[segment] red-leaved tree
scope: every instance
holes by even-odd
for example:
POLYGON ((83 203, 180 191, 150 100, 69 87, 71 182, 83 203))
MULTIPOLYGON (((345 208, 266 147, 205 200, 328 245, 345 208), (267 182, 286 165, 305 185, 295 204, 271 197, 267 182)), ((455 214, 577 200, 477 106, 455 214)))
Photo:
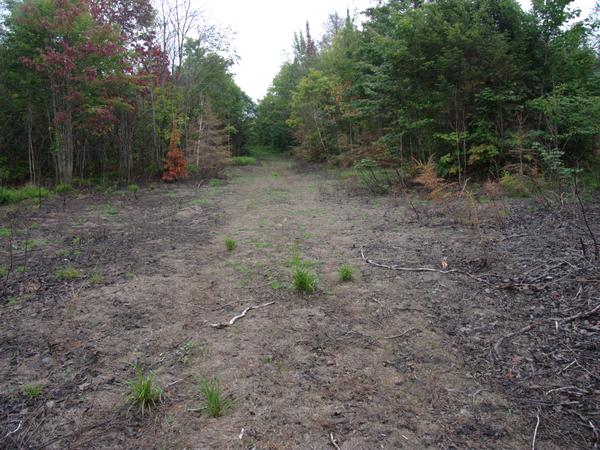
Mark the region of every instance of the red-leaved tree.
POLYGON ((173 126, 170 138, 169 150, 166 156, 167 158, 164 166, 165 170, 162 177, 162 180, 168 182, 172 182, 188 177, 187 162, 183 153, 179 148, 179 145, 181 134, 177 127, 176 121, 173 121, 173 126))

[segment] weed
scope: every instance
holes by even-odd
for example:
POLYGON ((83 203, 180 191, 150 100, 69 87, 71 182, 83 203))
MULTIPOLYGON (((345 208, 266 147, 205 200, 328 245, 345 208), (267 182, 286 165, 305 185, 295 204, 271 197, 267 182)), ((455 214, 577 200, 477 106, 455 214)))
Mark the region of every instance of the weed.
POLYGON ((284 288, 284 284, 282 282, 275 280, 270 283, 270 287, 275 290, 278 290, 284 288))
POLYGON ((135 199, 136 198, 137 200, 137 194, 139 190, 139 186, 136 184, 129 184, 127 190, 132 193, 135 199))
POLYGON ((208 185, 212 187, 221 186, 227 183, 223 180, 217 178, 213 178, 208 181, 208 185))
POLYGON ((131 280, 135 278, 135 273, 131 272, 126 272, 125 274, 125 278, 129 280, 131 280))
POLYGON ((232 157, 231 162, 232 160, 232 165, 237 166, 244 166, 255 165, 257 162, 256 158, 251 156, 234 156, 236 157, 232 157))
POLYGON ((54 276, 59 279, 72 280, 79 278, 80 274, 80 273, 77 269, 70 265, 58 269, 54 272, 54 276))
POLYGON ((8 299, 8 305, 13 306, 19 303, 19 298, 14 296, 8 299))
POLYGON ((143 417, 146 410, 149 410, 162 400, 163 392, 162 388, 155 382, 155 378, 153 374, 144 374, 140 367, 136 365, 135 369, 136 373, 136 377, 128 381, 129 391, 127 398, 130 408, 137 408, 143 417))
POLYGON ((343 264, 339 269, 339 274, 340 280, 344 282, 351 281, 353 278, 353 271, 354 271, 352 267, 346 264, 343 264))
POLYGON ((189 202, 188 205, 189 206, 204 206, 209 204, 210 203, 209 200, 200 198, 199 199, 195 199, 189 202))
POLYGON ((37 398, 41 395, 42 389, 41 385, 36 383, 27 383, 29 384, 24 384, 21 389, 22 392, 29 400, 37 398))
POLYGON ((75 376, 76 372, 74 368, 70 367, 69 367, 65 369, 63 377, 65 382, 69 382, 73 380, 75 376))
POLYGON ((109 205, 108 204, 105 208, 105 213, 113 216, 118 214, 118 210, 116 207, 109 205))
POLYGON ((6 277, 8 274, 8 270, 6 268, 2 267, 0 267, 0 278, 6 277))
POLYGON ((226 396, 222 393, 218 379, 214 378, 211 380, 202 380, 200 384, 200 390, 206 401, 206 409, 209 416, 214 418, 221 417, 226 411, 230 409, 233 404, 233 400, 228 396, 226 396))
POLYGON ((0 228, 0 238, 7 237, 11 236, 11 231, 9 228, 1 227, 0 228))
POLYGON ((226 238, 224 242, 225 244, 226 249, 231 252, 232 251, 236 249, 237 245, 236 241, 230 238, 226 238))
POLYGON ((91 284, 100 284, 102 281, 102 275, 98 272, 93 272, 89 277, 89 279, 88 279, 91 284))
POLYGON ((286 263, 285 263, 287 267, 298 268, 312 268, 316 266, 318 262, 311 260, 307 259, 303 259, 298 256, 294 256, 286 261, 286 263))
POLYGON ((317 282, 315 275, 305 269, 301 267, 297 267, 294 273, 293 284, 296 291, 307 294, 313 293, 315 291, 317 282))

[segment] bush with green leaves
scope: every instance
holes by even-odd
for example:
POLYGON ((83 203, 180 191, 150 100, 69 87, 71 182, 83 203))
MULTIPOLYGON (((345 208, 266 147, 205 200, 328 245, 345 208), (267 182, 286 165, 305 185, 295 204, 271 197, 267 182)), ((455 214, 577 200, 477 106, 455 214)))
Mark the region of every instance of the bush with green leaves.
POLYGON ((220 386, 218 379, 214 378, 209 380, 205 379, 200 382, 200 390, 205 399, 207 415, 214 418, 220 417, 232 407, 233 403, 233 399, 223 393, 220 386))
POLYGON ((316 289, 317 285, 317 279, 315 275, 311 272, 302 267, 297 267, 294 272, 293 279, 293 284, 296 291, 305 294, 309 294, 313 293, 316 289))
POLYGON ((148 409, 149 410, 162 400, 163 394, 163 389, 156 383, 154 374, 151 373, 145 374, 139 366, 135 367, 136 376, 127 382, 129 389, 127 397, 127 401, 129 405, 129 411, 133 408, 137 409, 141 413, 142 417, 148 409))

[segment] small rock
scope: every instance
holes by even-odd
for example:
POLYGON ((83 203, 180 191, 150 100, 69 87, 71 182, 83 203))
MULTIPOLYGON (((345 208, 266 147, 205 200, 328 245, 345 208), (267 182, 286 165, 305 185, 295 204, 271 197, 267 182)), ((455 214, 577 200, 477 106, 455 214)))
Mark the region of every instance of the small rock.
POLYGON ((50 409, 51 409, 55 406, 56 402, 54 400, 50 400, 46 402, 46 407, 50 409))

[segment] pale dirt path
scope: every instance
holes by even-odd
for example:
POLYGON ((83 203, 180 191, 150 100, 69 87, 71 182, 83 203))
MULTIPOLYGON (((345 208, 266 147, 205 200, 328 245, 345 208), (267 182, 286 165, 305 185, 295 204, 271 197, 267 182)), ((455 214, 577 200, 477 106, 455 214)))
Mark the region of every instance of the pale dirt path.
MULTIPOLYGON (((172 403, 162 415, 173 419, 174 426, 161 425, 155 436, 165 448, 180 447, 199 448, 327 448, 329 432, 334 434, 343 449, 398 448, 500 448, 525 448, 518 422, 502 397, 483 390, 464 365, 459 347, 436 324, 438 320, 426 303, 432 298, 451 302, 454 296, 462 295, 455 280, 428 275, 386 273, 366 265, 360 260, 359 245, 383 238, 377 227, 385 221, 385 206, 350 198, 340 191, 339 182, 320 173, 296 173, 290 161, 271 161, 257 167, 235 170, 233 179, 218 196, 218 205, 225 211, 226 219, 206 248, 199 249, 200 261, 180 261, 197 269, 195 275, 185 282, 190 298, 204 313, 182 327, 188 330, 186 339, 204 343, 202 352, 192 358, 184 373, 218 377, 223 387, 237 397, 236 407, 222 419, 209 419, 186 411, 198 398, 192 386, 180 386, 184 400, 172 403), (311 261, 319 278, 319 293, 305 297, 289 291, 293 257, 311 261), (227 330, 207 329, 207 323, 227 320, 248 306, 275 300, 275 305, 253 312, 227 330), (355 282, 343 284, 338 281, 337 269, 346 262, 358 269, 355 282), (222 243, 226 236, 236 239, 239 247, 229 255, 222 243), (402 338, 383 339, 406 332, 402 338), (244 439, 237 438, 244 427, 244 439)), ((398 230, 393 237, 396 241, 419 239, 426 244, 433 231, 423 230, 398 230)))

